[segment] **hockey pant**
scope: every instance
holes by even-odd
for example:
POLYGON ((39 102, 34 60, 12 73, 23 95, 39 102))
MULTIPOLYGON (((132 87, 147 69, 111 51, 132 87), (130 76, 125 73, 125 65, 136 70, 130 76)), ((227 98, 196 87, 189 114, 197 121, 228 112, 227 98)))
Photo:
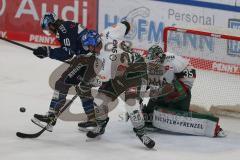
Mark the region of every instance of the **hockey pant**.
POLYGON ((142 84, 143 80, 147 78, 146 77, 145 65, 141 64, 133 64, 129 67, 128 67, 126 71, 124 76, 120 76, 103 83, 101 87, 100 87, 96 96, 94 99, 95 111, 96 119, 97 121, 101 121, 105 120, 108 116, 109 109, 110 109, 114 108, 113 103, 121 93, 125 92, 125 95, 126 109, 129 115, 134 128, 143 128, 144 126, 144 120, 143 116, 141 112, 140 106, 138 102, 139 94, 139 89, 142 84))
MULTIPOLYGON (((84 110, 87 115, 89 120, 91 119, 95 119, 93 102, 93 98, 91 94, 91 86, 88 82, 93 79, 96 75, 92 66, 93 66, 95 58, 94 56, 89 57, 85 56, 78 56, 80 57, 76 57, 70 62, 70 66, 67 67, 64 71, 60 70, 56 70, 57 74, 61 73, 60 74, 60 78, 57 79, 54 84, 54 92, 50 105, 50 112, 57 112, 66 102, 66 97, 69 92, 70 88, 80 83, 78 91, 77 91, 81 100, 84 110)), ((65 65, 67 64, 62 64, 65 65)))

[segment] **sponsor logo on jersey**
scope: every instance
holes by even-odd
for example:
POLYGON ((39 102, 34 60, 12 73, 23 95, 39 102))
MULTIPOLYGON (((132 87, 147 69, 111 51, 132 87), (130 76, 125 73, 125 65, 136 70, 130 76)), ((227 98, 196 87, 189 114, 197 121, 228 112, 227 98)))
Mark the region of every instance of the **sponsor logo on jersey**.
POLYGON ((105 68, 105 58, 103 58, 102 61, 102 68, 100 69, 104 70, 105 68))
POLYGON ((148 53, 148 51, 143 49, 136 48, 132 48, 132 51, 139 54, 144 57, 147 57, 148 53))
POLYGON ((110 60, 112 61, 116 61, 117 59, 117 55, 113 54, 112 53, 109 57, 110 60))
POLYGON ((169 55, 171 56, 166 56, 166 59, 169 60, 174 60, 175 58, 175 56, 173 55, 169 55))
POLYGON ((117 40, 113 40, 113 46, 112 51, 113 53, 117 53, 117 49, 118 41, 117 40))
MULTIPOLYGON (((65 27, 61 24, 59 27, 59 28, 62 32, 63 33, 67 33, 67 31, 65 27)), ((71 29, 72 24, 70 27, 71 29)))

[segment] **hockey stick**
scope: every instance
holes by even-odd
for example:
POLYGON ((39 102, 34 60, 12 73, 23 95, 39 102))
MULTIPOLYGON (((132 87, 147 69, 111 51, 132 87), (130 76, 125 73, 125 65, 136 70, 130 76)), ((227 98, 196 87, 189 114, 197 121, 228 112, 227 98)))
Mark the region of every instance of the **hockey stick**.
POLYGON ((0 38, 0 39, 8 42, 16 45, 24 48, 30 50, 34 51, 35 49, 25 45, 11 40, 1 37, 0 38))
MULTIPOLYGON (((1 37, 0 38, 0 39, 8 42, 16 45, 24 48, 29 50, 34 51, 35 49, 31 47, 25 45, 11 40, 1 37)), ((70 62, 66 61, 61 61, 65 63, 70 64, 70 62)))
POLYGON ((16 133, 16 136, 22 138, 36 138, 40 136, 48 127, 48 125, 49 125, 58 119, 58 118, 61 114, 62 113, 66 110, 64 109, 67 109, 78 96, 78 92, 77 94, 75 94, 73 98, 62 108, 61 109, 55 118, 44 127, 43 129, 36 133, 30 134, 19 132, 16 133))

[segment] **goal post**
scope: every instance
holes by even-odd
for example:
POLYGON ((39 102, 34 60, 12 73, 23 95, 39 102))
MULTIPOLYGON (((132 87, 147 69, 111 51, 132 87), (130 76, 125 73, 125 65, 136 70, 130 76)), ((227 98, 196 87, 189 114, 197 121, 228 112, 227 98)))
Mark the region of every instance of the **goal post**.
POLYGON ((163 36, 164 51, 168 52, 172 52, 185 58, 189 59, 190 63, 197 69, 197 76, 196 81, 193 87, 193 96, 192 101, 195 103, 200 104, 200 106, 204 106, 215 114, 225 115, 229 116, 239 114, 240 115, 240 67, 240 30, 224 28, 191 26, 175 26, 173 27, 167 27, 164 29, 163 36), (233 112, 233 114, 229 113, 233 112))

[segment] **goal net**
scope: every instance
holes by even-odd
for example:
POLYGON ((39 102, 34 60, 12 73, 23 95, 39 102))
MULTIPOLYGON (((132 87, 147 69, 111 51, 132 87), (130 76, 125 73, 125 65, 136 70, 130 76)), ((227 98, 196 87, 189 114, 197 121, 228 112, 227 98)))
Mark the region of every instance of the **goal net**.
POLYGON ((240 31, 235 29, 206 28, 192 27, 166 27, 164 30, 163 43, 164 41, 164 50, 170 52, 180 55, 188 59, 197 70, 197 77, 192 90, 192 105, 194 109, 199 105, 201 109, 205 109, 219 115, 225 115, 229 116, 240 117, 240 46, 240 31))

